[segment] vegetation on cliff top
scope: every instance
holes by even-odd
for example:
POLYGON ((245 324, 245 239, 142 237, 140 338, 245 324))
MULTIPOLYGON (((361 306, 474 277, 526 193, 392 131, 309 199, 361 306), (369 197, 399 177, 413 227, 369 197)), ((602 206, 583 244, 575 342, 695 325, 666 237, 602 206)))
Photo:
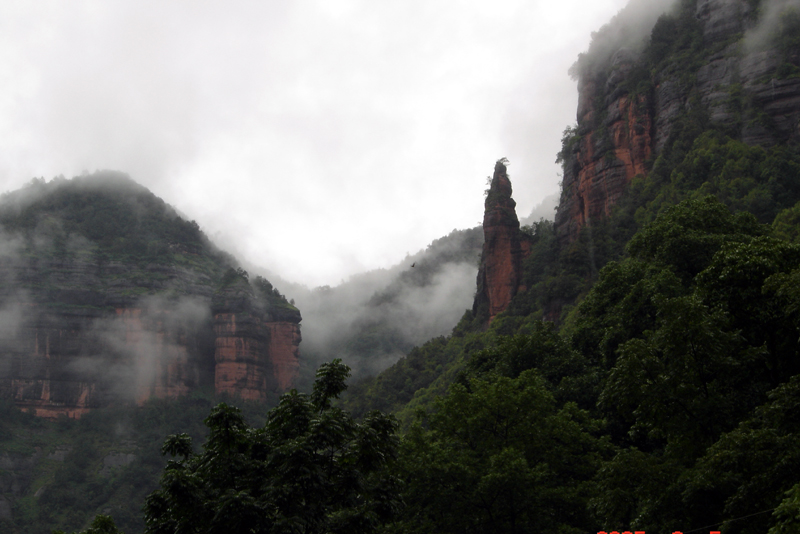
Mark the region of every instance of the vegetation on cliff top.
MULTIPOLYGON (((586 410, 583 429, 610 445, 600 452, 563 528, 586 530, 689 530, 711 524, 729 532, 790 532, 797 524, 797 480, 786 473, 800 465, 796 426, 789 421, 796 408, 800 356, 797 282, 800 270, 797 223, 800 210, 800 152, 796 145, 749 146, 736 139, 737 124, 714 128, 699 98, 688 97, 688 105, 681 109, 664 148, 650 163, 650 173, 635 179, 608 217, 583 228, 574 242, 558 242, 552 224, 542 221, 527 231, 535 240, 525 264, 525 290, 485 330, 466 316, 449 337, 431 340, 375 379, 355 385, 343 404, 360 413, 374 406, 395 410, 408 429, 407 502, 413 503, 402 521, 411 531, 436 530, 448 532, 449 526, 520 520, 526 525, 505 523, 505 531, 532 529, 537 518, 524 517, 534 503, 548 502, 546 485, 514 479, 546 456, 524 457, 524 448, 536 441, 522 438, 514 456, 505 460, 518 468, 503 475, 482 462, 492 454, 480 446, 480 431, 471 425, 492 402, 484 397, 481 406, 469 404, 470 395, 483 396, 487 387, 506 388, 526 372, 535 370, 558 405, 586 410), (446 448, 464 439, 458 450, 481 451, 471 459, 446 448), (558 331, 539 322, 544 318, 561 323, 558 331), (529 503, 519 508, 501 505, 508 501, 529 503), (447 454, 422 453, 431 446, 447 454), (453 402, 470 408, 453 412, 453 402), (442 442, 445 425, 451 441, 442 442), (432 476, 422 466, 436 466, 432 476)), ((716 48, 703 46, 694 14, 695 2, 686 1, 654 23, 650 39, 639 49, 639 62, 623 83, 624 89, 652 98, 653 80, 668 73, 690 84, 693 73, 716 48)), ((603 81, 611 64, 585 56, 578 65, 603 81)), ((581 127, 566 130, 560 160, 569 160, 581 127)), ((525 413, 522 401, 511 403, 492 421, 512 424, 511 413, 525 413)), ((579 477, 563 477, 562 496, 579 477)), ((585 465, 586 456, 575 456, 575 465, 585 465)), ((551 511, 549 517, 567 518, 564 512, 551 511)))
MULTIPOLYGON (((363 529, 384 532, 482 532, 691 531, 712 528, 742 534, 795 532, 799 524, 800 417, 800 155, 796 146, 752 147, 740 142, 729 127, 713 128, 700 99, 689 96, 662 151, 654 159, 647 176, 636 178, 608 218, 584 227, 573 242, 558 241, 552 224, 542 221, 527 230, 533 246, 525 262, 525 290, 488 326, 467 313, 448 337, 438 337, 415 349, 387 371, 352 388, 341 405, 360 415, 375 407, 396 412, 404 427, 398 450, 373 473, 381 480, 404 481, 381 496, 392 503, 398 490, 405 506, 363 529)), ((339 447, 352 436, 353 424, 338 407, 309 408, 314 399, 293 394, 283 398, 301 417, 279 417, 276 426, 252 431, 225 407, 212 412, 211 424, 222 423, 202 454, 191 454, 183 437, 168 441, 167 448, 185 458, 169 466, 149 508, 154 528, 172 531, 182 517, 191 522, 181 498, 218 513, 195 529, 211 532, 220 518, 265 532, 273 528, 272 518, 288 518, 285 531, 303 522, 293 519, 297 501, 309 503, 323 485, 322 503, 338 488, 345 499, 353 488, 375 488, 355 476, 326 487, 340 465, 320 474, 317 452, 330 445, 329 463, 348 456, 339 447), (291 458, 303 474, 277 485, 259 485, 246 475, 239 486, 226 466, 216 466, 214 454, 221 454, 233 468, 291 458), (306 431, 336 429, 334 439, 310 439, 306 431), (274 449, 271 430, 284 431, 284 422, 290 428, 274 449), (284 490, 293 502, 274 503, 284 490)), ((695 2, 687 0, 655 22, 627 91, 651 91, 654 77, 665 71, 687 82, 708 51, 698 49, 695 2)), ((353 510, 338 501, 310 515, 326 527, 348 524, 353 510)), ((579 65, 601 75, 609 55, 584 58, 579 65)), ((260 482, 294 471, 279 463, 260 482)), ((391 430, 374 434, 389 443, 391 430)), ((374 501, 354 499, 369 510, 374 501)), ((569 144, 580 129, 564 136, 569 144)))
MULTIPOLYGON (((31 265, 29 275, 15 278, 13 283, 32 290, 34 295, 43 294, 42 303, 51 306, 64 305, 79 306, 88 304, 74 299, 62 302, 58 295, 66 295, 74 288, 92 292, 101 307, 111 293, 116 304, 126 299, 132 302, 143 296, 157 293, 172 296, 195 293, 201 285, 205 297, 225 283, 226 273, 239 267, 232 255, 217 248, 200 229, 196 222, 187 220, 161 199, 123 173, 108 171, 100 172, 68 179, 59 176, 48 182, 43 179, 33 179, 24 189, 0 195, 0 223, 3 259, 31 265), (67 270, 68 274, 53 276, 58 270, 67 270), (88 276, 79 276, 81 268, 88 276)), ((298 311, 266 280, 260 277, 254 283, 266 305, 298 311)))
POLYGON ((7 232, 18 232, 29 238, 43 233, 53 239, 55 254, 67 254, 67 244, 71 235, 83 236, 94 244, 97 252, 115 256, 139 259, 164 260, 165 256, 182 253, 197 254, 208 252, 211 246, 195 221, 186 221, 161 199, 122 173, 106 171, 79 177, 69 180, 59 176, 47 183, 42 179, 33 179, 24 189, 4 194, 0 200, 0 222, 7 232))

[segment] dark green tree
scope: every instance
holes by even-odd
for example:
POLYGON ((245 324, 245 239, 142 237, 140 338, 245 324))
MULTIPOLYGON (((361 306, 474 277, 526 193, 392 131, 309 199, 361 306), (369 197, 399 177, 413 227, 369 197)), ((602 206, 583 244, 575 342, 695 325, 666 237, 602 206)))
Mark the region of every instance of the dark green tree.
MULTIPOLYGON (((98 514, 87 529, 75 534, 125 534, 117 528, 112 518, 109 516, 98 514)), ((55 534, 66 534, 63 530, 57 530, 52 532, 55 534)))
POLYGON ((585 532, 593 527, 586 511, 586 499, 592 492, 592 478, 601 459, 609 450, 607 443, 592 436, 598 425, 571 402, 559 409, 543 378, 534 370, 526 370, 514 378, 492 374, 453 385, 446 396, 436 403, 436 411, 412 426, 401 447, 401 472, 408 485, 403 497, 407 505, 400 520, 390 528, 390 532, 491 533, 558 532, 585 532))
POLYGON ((337 360, 319 367, 313 391, 310 395, 291 392, 282 397, 279 405, 271 411, 264 428, 250 428, 237 408, 222 404, 215 407, 205 422, 210 432, 201 452, 193 453, 191 439, 185 434, 169 436, 162 451, 177 458, 169 461, 160 483, 161 487, 147 498, 145 506, 146 533, 161 534, 180 532, 211 533, 234 532, 304 534, 341 532, 366 534, 391 518, 400 504, 398 496, 399 483, 385 468, 395 459, 398 441, 395 420, 378 412, 369 413, 360 424, 350 414, 330 404, 345 389, 349 368, 337 360))

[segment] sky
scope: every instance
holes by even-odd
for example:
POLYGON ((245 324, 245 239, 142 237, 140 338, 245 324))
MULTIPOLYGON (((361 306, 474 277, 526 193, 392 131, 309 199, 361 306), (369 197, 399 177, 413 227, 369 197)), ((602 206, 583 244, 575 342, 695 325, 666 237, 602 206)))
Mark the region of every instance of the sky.
POLYGON ((560 168, 554 163, 564 128, 576 122, 577 88, 566 72, 597 30, 623 7, 627 0, 464 0, 120 1, 4 1, 0 3, 0 192, 17 189, 35 177, 72 176, 103 169, 124 171, 197 223, 217 244, 243 260, 310 287, 338 284, 353 274, 394 265, 454 229, 472 228, 482 222, 484 190, 496 160, 507 156, 519 217, 527 215, 544 197, 559 192, 560 168))

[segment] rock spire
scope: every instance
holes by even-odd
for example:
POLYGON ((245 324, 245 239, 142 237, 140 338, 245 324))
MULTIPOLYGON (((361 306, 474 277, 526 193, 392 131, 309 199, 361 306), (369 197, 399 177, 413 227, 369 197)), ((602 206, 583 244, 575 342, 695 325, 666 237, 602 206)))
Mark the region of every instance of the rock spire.
POLYGON ((485 210, 483 222, 484 241, 477 281, 477 291, 473 307, 473 314, 484 317, 489 323, 498 314, 506 309, 514 296, 520 291, 524 291, 522 261, 529 251, 530 243, 520 231, 520 226, 515 209, 516 204, 512 197, 512 187, 507 172, 507 160, 503 158, 496 162, 494 172, 485 202, 485 210))

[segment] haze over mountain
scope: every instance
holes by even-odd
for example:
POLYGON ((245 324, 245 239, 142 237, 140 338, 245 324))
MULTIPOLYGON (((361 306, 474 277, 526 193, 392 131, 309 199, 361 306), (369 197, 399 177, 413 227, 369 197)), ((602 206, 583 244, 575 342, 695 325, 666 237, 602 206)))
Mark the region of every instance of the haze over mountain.
POLYGON ((104 168, 125 172, 198 224, 216 242, 242 259, 310 287, 338 284, 353 274, 394 265, 452 230, 476 227, 482 215, 481 196, 493 162, 503 155, 511 160, 521 213, 529 212, 544 197, 558 192, 559 169, 553 162, 563 128, 574 121, 577 92, 566 72, 601 21, 610 19, 626 2, 622 0, 539 2, 513 0, 455 5, 446 1, 413 1, 390 4, 351 0, 304 0, 296 2, 100 2, 88 0, 76 2, 1 3, 0 22, 0 191, 15 190, 34 177, 74 176, 104 168))
MULTIPOLYGON (((0 527, 3 532, 49 534, 54 528, 85 529, 94 514, 110 514, 125 532, 270 532, 300 529, 320 532, 493 533, 526 532, 722 532, 783 534, 800 529, 800 425, 800 0, 680 0, 673 3, 635 0, 598 30, 571 70, 578 87, 577 122, 563 130, 557 158, 564 170, 554 221, 547 201, 532 210, 519 200, 526 194, 506 157, 480 164, 486 175, 481 226, 449 231, 390 268, 370 270, 334 287, 293 285, 218 250, 193 222, 123 174, 107 172, 32 183, 0 198, 0 389, 0 527), (311 391, 312 365, 340 354, 356 365, 357 379, 345 390, 348 368, 337 361, 321 366, 311 391), (290 391, 268 412, 273 395, 304 379, 303 392, 290 391), (298 355, 300 311, 309 350, 298 355), (150 373, 122 373, 126 365, 150 373)), ((318 241, 294 240, 322 260, 318 241)), ((292 235, 286 218, 269 232, 292 235)), ((98 517, 95 523, 115 533, 110 517, 98 517)), ((381 226, 360 212, 360 224, 381 226)))

